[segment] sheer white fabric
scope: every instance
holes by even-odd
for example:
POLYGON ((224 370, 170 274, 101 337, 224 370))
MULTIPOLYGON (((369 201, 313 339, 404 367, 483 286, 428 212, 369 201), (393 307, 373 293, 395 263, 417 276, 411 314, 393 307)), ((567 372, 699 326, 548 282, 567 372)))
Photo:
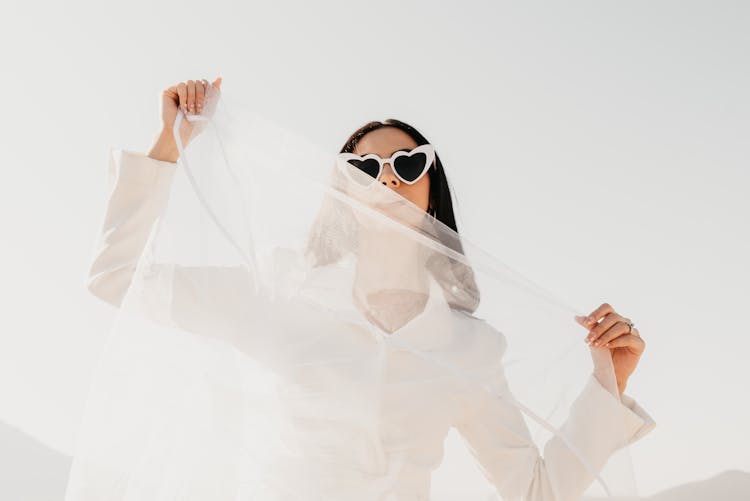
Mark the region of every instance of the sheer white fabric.
POLYGON ((236 106, 232 118, 216 94, 203 123, 179 137, 187 144, 178 163, 160 162, 133 151, 113 150, 109 165, 110 193, 97 251, 90 269, 89 290, 118 309, 118 315, 92 389, 66 499, 302 500, 404 500, 449 499, 433 486, 436 470, 457 486, 464 480, 456 471, 440 469, 446 436, 454 428, 500 500, 577 500, 584 494, 633 494, 634 488, 627 447, 654 428, 654 420, 630 395, 617 395, 608 350, 586 348, 581 339, 585 333, 572 319, 577 312, 385 188, 363 193, 327 167, 333 158, 310 143, 236 106))

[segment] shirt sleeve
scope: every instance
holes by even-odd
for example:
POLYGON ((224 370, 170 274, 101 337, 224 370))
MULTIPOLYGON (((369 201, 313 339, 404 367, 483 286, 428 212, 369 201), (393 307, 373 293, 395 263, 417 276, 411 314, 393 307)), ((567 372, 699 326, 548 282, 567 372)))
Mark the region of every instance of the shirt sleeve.
MULTIPOLYGON (((559 501, 578 500, 594 480, 594 476, 559 436, 555 435, 545 444, 543 457, 533 442, 521 411, 511 402, 512 398, 506 379, 502 377, 501 391, 511 398, 499 398, 486 394, 479 404, 455 426, 479 464, 482 473, 495 487, 504 500, 559 501)), ((610 393, 592 373, 581 392, 571 406, 568 417, 559 432, 574 444, 592 468, 598 473, 612 454, 618 449, 639 439, 655 427, 654 419, 631 397, 623 393, 621 400, 610 393), (621 423, 619 428, 611 423, 621 423)))
MULTIPOLYGON (((138 262, 144 250, 153 227, 165 212, 177 163, 156 160, 144 154, 127 150, 114 149, 109 152, 108 179, 109 192, 104 216, 89 269, 87 283, 88 290, 95 296, 116 307, 120 307, 133 279, 138 262)), ((159 301, 168 300, 169 304, 157 309, 169 315, 166 320, 192 332, 225 338, 231 342, 239 330, 261 306, 257 299, 258 295, 248 270, 240 266, 185 266, 172 263, 152 263, 149 270, 150 291, 156 291, 159 301), (164 282, 170 290, 157 289, 164 282), (259 305, 255 310, 249 305, 259 305)))
POLYGON ((177 167, 176 163, 157 160, 140 153, 127 150, 111 149, 107 172, 108 200, 88 272, 87 289, 97 297, 114 306, 119 307, 134 275, 136 266, 154 224, 165 210, 173 177, 177 167))

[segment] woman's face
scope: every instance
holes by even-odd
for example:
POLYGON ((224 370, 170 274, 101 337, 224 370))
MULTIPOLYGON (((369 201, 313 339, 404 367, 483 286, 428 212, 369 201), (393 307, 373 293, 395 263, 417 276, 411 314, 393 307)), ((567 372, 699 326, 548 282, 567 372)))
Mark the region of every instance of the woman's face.
MULTIPOLYGON (((367 133, 359 140, 354 150, 354 154, 361 155, 373 153, 384 159, 390 157, 396 150, 411 150, 419 145, 405 132, 395 127, 386 126, 367 133)), ((415 183, 410 185, 402 182, 394 174, 389 161, 385 165, 378 181, 419 207, 426 211, 429 205, 430 182, 429 175, 425 175, 415 183)))

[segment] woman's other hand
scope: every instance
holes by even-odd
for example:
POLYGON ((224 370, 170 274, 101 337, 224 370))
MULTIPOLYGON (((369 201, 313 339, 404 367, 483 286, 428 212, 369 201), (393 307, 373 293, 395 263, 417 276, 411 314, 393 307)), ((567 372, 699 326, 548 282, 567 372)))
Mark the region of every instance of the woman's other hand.
MULTIPOLYGON (((179 155, 173 134, 173 129, 178 110, 182 108, 183 114, 199 114, 203 109, 205 101, 206 90, 209 84, 220 91, 222 77, 218 76, 211 84, 205 79, 183 81, 168 87, 162 91, 161 100, 161 113, 162 127, 148 153, 149 157, 170 162, 174 162, 178 159, 179 155)), ((184 143, 192 131, 193 124, 187 121, 183 121, 179 130, 184 143)))
POLYGON ((590 330, 584 341, 592 347, 609 349, 613 364, 618 387, 620 394, 624 391, 628 379, 635 369, 641 356, 645 349, 645 342, 641 337, 638 329, 632 326, 633 322, 616 312, 610 304, 604 303, 586 317, 576 316, 576 321, 583 326, 590 330))

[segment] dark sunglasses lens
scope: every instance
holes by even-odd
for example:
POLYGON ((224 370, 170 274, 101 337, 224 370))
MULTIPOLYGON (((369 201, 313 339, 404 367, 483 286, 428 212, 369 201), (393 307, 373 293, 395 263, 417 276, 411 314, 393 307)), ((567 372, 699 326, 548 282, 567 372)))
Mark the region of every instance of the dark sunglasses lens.
POLYGON ((414 182, 420 175, 423 172, 427 158, 426 154, 420 152, 409 156, 405 155, 397 157, 394 161, 394 169, 398 174, 402 178, 409 182, 414 182))
POLYGON ((347 161, 352 165, 356 167, 367 174, 373 178, 377 177, 379 170, 379 164, 377 160, 372 158, 363 160, 353 159, 347 161))

